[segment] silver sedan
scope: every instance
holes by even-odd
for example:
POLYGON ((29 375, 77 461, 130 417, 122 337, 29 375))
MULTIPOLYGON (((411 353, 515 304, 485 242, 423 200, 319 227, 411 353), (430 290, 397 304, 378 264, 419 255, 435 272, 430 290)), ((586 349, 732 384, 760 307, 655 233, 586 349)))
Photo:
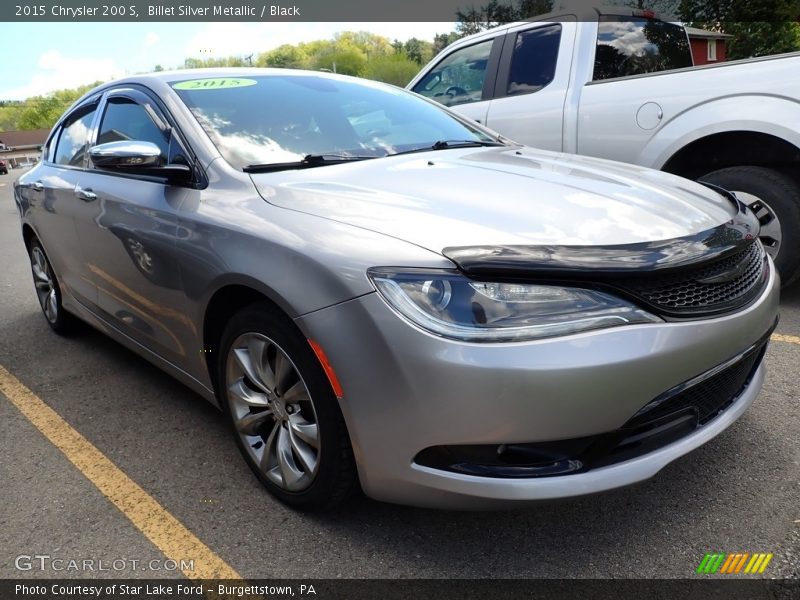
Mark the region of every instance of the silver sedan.
POLYGON ((43 316, 57 333, 71 333, 86 321, 157 365, 221 408, 249 467, 274 496, 296 507, 321 510, 340 504, 358 486, 375 499, 435 507, 486 507, 591 493, 641 481, 724 430, 752 404, 762 386, 764 351, 777 317, 779 281, 758 239, 758 221, 734 195, 659 172, 605 161, 540 151, 515 144, 421 97, 389 86, 333 75, 286 70, 234 70, 162 72, 115 81, 88 92, 57 123, 44 148, 41 162, 18 180, 14 191, 43 316))

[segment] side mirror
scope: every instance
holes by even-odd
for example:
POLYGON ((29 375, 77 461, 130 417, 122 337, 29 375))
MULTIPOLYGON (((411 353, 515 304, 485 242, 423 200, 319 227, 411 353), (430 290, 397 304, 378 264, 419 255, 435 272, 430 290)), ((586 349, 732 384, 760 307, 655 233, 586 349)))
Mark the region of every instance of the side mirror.
POLYGON ((91 148, 89 152, 93 164, 100 168, 144 175, 163 177, 172 182, 185 182, 191 178, 192 171, 189 166, 181 164, 166 164, 158 146, 152 142, 131 140, 124 140, 100 144, 91 148))
POLYGON ((150 142, 128 140, 100 144, 90 149, 90 156, 95 166, 106 168, 155 167, 160 165, 162 161, 161 152, 158 146, 150 142))

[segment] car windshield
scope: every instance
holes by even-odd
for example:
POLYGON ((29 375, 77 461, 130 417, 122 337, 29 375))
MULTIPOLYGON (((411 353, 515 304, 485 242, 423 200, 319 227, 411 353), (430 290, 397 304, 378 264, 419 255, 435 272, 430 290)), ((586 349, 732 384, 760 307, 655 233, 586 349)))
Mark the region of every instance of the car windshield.
POLYGON ((432 147, 439 141, 438 149, 471 143, 491 143, 497 140, 463 123, 435 105, 399 89, 367 81, 341 79, 311 74, 286 74, 268 76, 212 78, 173 82, 172 87, 198 120, 226 160, 239 170, 254 165, 270 165, 302 161, 310 156, 332 156, 340 159, 378 157, 432 147), (449 145, 441 143, 450 141, 459 142, 449 145))

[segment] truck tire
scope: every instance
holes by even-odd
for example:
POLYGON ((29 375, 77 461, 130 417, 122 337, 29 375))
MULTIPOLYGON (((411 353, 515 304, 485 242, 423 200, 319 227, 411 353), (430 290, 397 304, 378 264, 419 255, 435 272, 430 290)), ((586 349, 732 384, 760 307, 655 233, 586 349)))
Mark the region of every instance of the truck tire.
POLYGON ((735 193, 742 201, 753 209, 762 226, 760 237, 767 251, 772 257, 781 276, 783 287, 788 286, 800 277, 800 182, 777 170, 758 166, 741 166, 722 169, 703 175, 699 180, 713 184, 735 193))

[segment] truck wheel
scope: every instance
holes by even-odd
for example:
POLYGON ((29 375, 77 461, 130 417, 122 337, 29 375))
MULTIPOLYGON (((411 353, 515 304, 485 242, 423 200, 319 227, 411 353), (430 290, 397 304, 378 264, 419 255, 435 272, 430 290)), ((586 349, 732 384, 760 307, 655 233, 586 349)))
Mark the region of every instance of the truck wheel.
POLYGON ((760 238, 766 250, 773 259, 781 276, 783 287, 787 286, 800 277, 800 184, 787 175, 773 169, 755 166, 741 166, 717 170, 701 177, 700 181, 711 183, 733 192, 746 204, 751 208, 761 223, 760 238))

